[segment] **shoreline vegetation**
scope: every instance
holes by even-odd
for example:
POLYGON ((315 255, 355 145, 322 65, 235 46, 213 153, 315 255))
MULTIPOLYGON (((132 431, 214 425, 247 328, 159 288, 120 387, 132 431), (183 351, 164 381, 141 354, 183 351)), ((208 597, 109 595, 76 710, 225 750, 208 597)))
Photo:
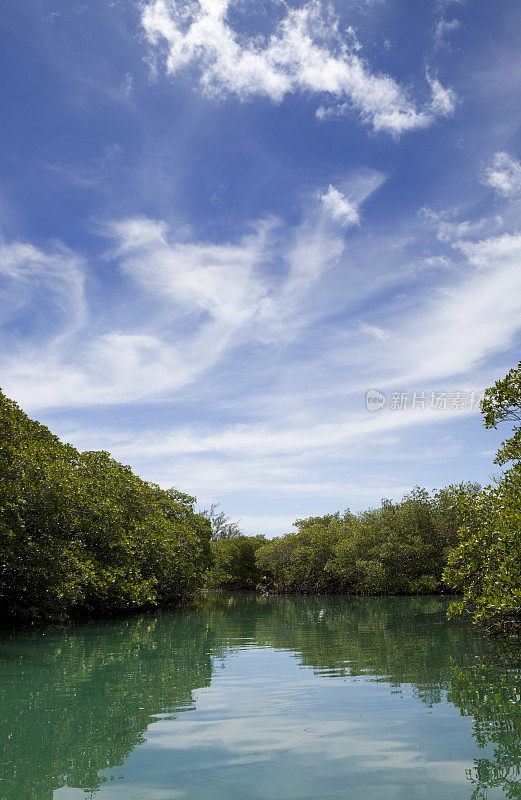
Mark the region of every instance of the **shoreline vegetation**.
POLYGON ((0 394, 0 614, 32 619, 45 618, 58 620, 86 614, 114 613, 155 606, 188 596, 201 585, 210 563, 210 524, 195 508, 195 499, 173 489, 166 491, 135 476, 129 468, 118 463, 105 452, 80 452, 70 445, 64 444, 44 426, 32 420, 12 401, 0 394))
POLYGON ((108 615, 163 606, 202 591, 258 590, 267 593, 382 595, 457 593, 448 614, 468 617, 491 632, 512 635, 520 630, 521 614, 521 363, 486 392, 482 406, 485 428, 496 428, 501 421, 514 421, 512 436, 503 443, 494 462, 506 469, 485 490, 471 482, 430 493, 418 486, 398 502, 383 500, 380 507, 353 514, 349 510, 296 521, 296 531, 273 539, 242 534, 238 526, 213 507, 208 511, 197 511, 194 498, 174 489, 166 490, 139 478, 104 452, 81 452, 64 443, 0 392, 0 615, 13 619, 63 621, 89 615, 108 615))

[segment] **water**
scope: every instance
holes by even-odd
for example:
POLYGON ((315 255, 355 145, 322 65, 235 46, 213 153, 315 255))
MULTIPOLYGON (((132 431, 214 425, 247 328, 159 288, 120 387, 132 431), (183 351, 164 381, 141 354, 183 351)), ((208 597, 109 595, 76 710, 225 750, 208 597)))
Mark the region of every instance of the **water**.
POLYGON ((107 622, 3 635, 0 653, 0 799, 5 800, 181 800, 475 800, 483 798, 521 798, 521 643, 492 641, 461 623, 448 623, 444 616, 447 601, 442 598, 264 598, 241 595, 203 598, 197 608, 107 622))

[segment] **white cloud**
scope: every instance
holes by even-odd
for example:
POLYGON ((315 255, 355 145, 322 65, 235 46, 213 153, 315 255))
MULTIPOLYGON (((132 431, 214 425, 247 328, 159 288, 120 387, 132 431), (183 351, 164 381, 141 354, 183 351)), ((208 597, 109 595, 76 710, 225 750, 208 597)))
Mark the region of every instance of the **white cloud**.
POLYGON ((429 256, 423 257, 420 261, 421 266, 428 269, 447 268, 451 267, 451 262, 446 256, 442 255, 438 255, 436 256, 429 256))
POLYGON ((459 19, 446 20, 445 18, 441 18, 436 24, 434 31, 434 37, 435 43, 439 46, 443 43, 447 35, 457 30, 461 27, 461 23, 459 19))
MULTIPOLYGON (((0 355, 3 388, 29 410, 172 400, 158 415, 164 424, 156 421, 153 406, 147 413, 147 429, 65 435, 83 447, 106 447, 145 476, 166 485, 180 482, 205 503, 222 495, 256 492, 279 498, 344 498, 363 504, 384 495, 397 496, 409 487, 394 472, 392 482, 375 468, 365 472, 362 486, 357 465, 382 453, 400 454, 404 437, 420 442, 422 428, 463 419, 466 412, 424 410, 403 413, 386 408, 373 415, 364 410, 365 389, 417 391, 479 389, 489 383, 490 357, 512 346, 521 327, 521 235, 488 235, 487 222, 447 222, 437 215, 426 242, 424 226, 416 243, 417 260, 407 251, 407 263, 417 263, 425 252, 424 265, 438 268, 435 285, 427 269, 410 276, 409 300, 397 302, 387 289, 400 270, 411 233, 405 220, 399 231, 345 230, 334 222, 318 194, 295 228, 258 220, 240 239, 219 243, 176 235, 174 228, 161 221, 139 217, 112 222, 103 229, 112 239, 110 257, 103 264, 113 290, 105 299, 83 260, 58 244, 40 249, 21 243, 2 246, 0 275, 22 304, 7 304, 7 324, 36 315, 42 300, 55 321, 50 329, 28 330, 24 338, 8 335, 0 355), (180 422, 162 415, 175 412, 174 395, 183 403, 199 404, 197 423, 180 422), (440 239, 435 236, 440 223, 453 226, 440 239), (370 322, 385 320, 385 328, 370 322)), ((357 204, 382 182, 367 175, 341 181, 342 197, 357 204)), ((258 529, 252 518, 247 529, 258 529)))
POLYGON ((431 78, 427 73, 427 79, 432 91, 432 95, 431 108, 435 114, 446 117, 452 115, 455 110, 457 102, 457 96, 452 89, 443 87, 437 78, 431 78))
POLYGON ((32 329, 38 329, 38 336, 49 336, 56 346, 63 339, 70 335, 85 322, 87 312, 84 295, 84 261, 58 242, 45 251, 23 242, 15 242, 10 244, 0 243, 0 274, 3 278, 1 319, 4 324, 23 315, 29 316, 32 329))
POLYGON ((236 519, 241 530, 245 530, 251 535, 263 534, 269 537, 275 536, 294 531, 293 524, 298 513, 291 516, 285 515, 246 515, 236 519))
POLYGON ((388 340, 390 337, 390 332, 378 326, 374 325, 370 325, 365 323, 361 323, 359 327, 362 332, 380 341, 388 340))
POLYGON ((12 281, 16 280, 15 293, 19 305, 7 304, 5 313, 15 317, 42 314, 51 318, 58 331, 29 330, 20 342, 11 341, 2 354, 3 387, 27 408, 36 407, 122 403, 161 397, 173 393, 194 380, 218 360, 237 334, 258 312, 267 288, 255 270, 267 246, 265 229, 261 224, 256 231, 237 244, 220 245, 168 243, 167 227, 161 222, 138 218, 111 224, 105 228, 117 240, 118 269, 126 277, 121 304, 115 304, 111 310, 100 308, 102 317, 108 315, 100 330, 100 322, 87 316, 87 300, 84 295, 85 263, 60 247, 44 252, 19 243, 4 247, 1 271, 12 281), (42 298, 54 311, 47 314, 42 298), (63 318, 54 310, 63 309, 63 318))
POLYGON ((454 94, 436 81, 430 81, 432 101, 424 107, 418 107, 409 97, 407 91, 389 75, 373 73, 359 54, 360 47, 351 29, 342 37, 337 16, 317 0, 312 0, 299 9, 289 9, 270 35, 262 38, 240 34, 232 28, 229 18, 230 9, 241 10, 229 0, 197 0, 193 2, 173 0, 148 0, 142 7, 142 24, 148 41, 158 59, 164 62, 168 73, 173 75, 190 68, 198 70, 201 86, 209 95, 233 94, 244 100, 261 94, 279 103, 287 94, 301 92, 328 95, 331 99, 329 108, 321 106, 316 114, 322 118, 354 110, 377 131, 386 131, 395 135, 429 126, 436 116, 451 113, 454 107, 454 94))
MULTIPOLYGON (((121 305, 113 307, 114 325, 101 329, 96 321, 72 335, 68 318, 62 329, 5 348, 1 363, 5 387, 27 407, 108 404, 166 398, 200 378, 236 347, 247 343, 279 348, 290 344, 324 315, 338 312, 355 297, 368 297, 378 286, 361 263, 360 277, 351 269, 348 294, 342 272, 336 269, 345 251, 345 241, 324 222, 330 216, 322 201, 295 229, 279 232, 274 222, 257 224, 250 233, 235 243, 176 242, 164 222, 136 217, 106 226, 116 243, 112 255, 125 281, 121 305), (275 260, 285 265, 285 272, 273 272, 268 265, 275 260)), ((515 236, 494 237, 473 243, 466 237, 481 226, 452 223, 453 229, 442 238, 467 259, 468 269, 446 272, 448 283, 431 298, 421 298, 418 313, 394 321, 392 341, 388 330, 363 321, 358 330, 376 343, 364 345, 364 361, 371 364, 381 386, 391 380, 405 383, 472 370, 485 357, 511 342, 521 319, 521 237, 515 236)), ((44 253, 28 246, 16 244, 4 249, 3 273, 18 276, 30 269, 32 286, 39 285, 47 274, 59 274, 60 280, 49 283, 49 302, 70 310, 67 317, 82 318, 70 309, 81 309, 86 318, 82 261, 61 248, 44 253), (70 272, 68 280, 61 280, 64 269, 70 272)), ((353 340, 345 349, 346 369, 363 366, 353 340)), ((428 257, 426 264, 445 267, 449 260, 444 255, 428 257)), ((29 292, 26 314, 36 302, 29 292)))
MULTIPOLYGON (((237 471, 233 491, 244 489, 243 478, 251 482, 253 472, 267 485, 266 478, 272 481, 276 478, 279 483, 278 492, 291 484, 291 490, 299 492, 298 485, 302 477, 302 454, 331 458, 343 454, 343 448, 359 440, 365 440, 395 431, 459 418, 477 411, 469 409, 448 409, 442 412, 430 408, 411 410, 408 414, 386 409, 376 414, 369 414, 365 409, 360 411, 337 411, 334 419, 319 421, 304 415, 303 419, 279 416, 262 422, 239 423, 210 432, 188 427, 178 427, 168 430, 146 432, 140 436, 128 432, 122 437, 113 441, 113 448, 120 459, 138 458, 155 464, 163 458, 193 457, 219 455, 231 462, 207 462, 206 469, 213 470, 216 481, 220 470, 224 469, 227 476, 230 468, 237 471), (287 462, 281 463, 270 461, 271 457, 282 455, 297 459, 294 463, 287 462), (237 470, 237 459, 241 460, 241 466, 237 470), (262 464, 264 458, 269 460, 262 464)), ((305 481, 317 483, 317 475, 308 474, 305 481)), ((105 439, 110 443, 110 438, 105 435, 105 439)))
POLYGON ((521 163, 519 159, 505 152, 497 152, 491 159, 489 163, 482 171, 480 178, 481 182, 493 188, 496 192, 504 197, 510 198, 521 194, 521 163))
POLYGON ((471 237, 477 238, 493 231, 496 232, 498 225, 498 219, 481 218, 471 221, 467 220, 459 221, 447 221, 442 213, 441 215, 433 214, 432 218, 437 228, 437 236, 440 241, 445 243, 452 244, 471 237))
POLYGON ((120 264, 123 271, 145 290, 156 296, 169 297, 176 306, 179 314, 204 313, 231 331, 244 323, 255 311, 266 290, 260 274, 256 271, 267 254, 270 225, 259 223, 255 232, 245 237, 237 244, 178 243, 168 241, 166 226, 162 222, 141 218, 131 218, 106 226, 118 242, 117 253, 121 258, 120 264))
POLYGON ((134 76, 130 73, 126 73, 124 82, 122 87, 122 91, 124 95, 128 97, 132 94, 134 87, 134 76))
POLYGON ((521 234, 498 236, 476 242, 460 239, 453 242, 453 247, 466 256, 470 268, 462 272, 462 277, 439 289, 434 299, 423 307, 417 319, 410 320, 397 335, 399 345, 394 352, 393 367, 398 381, 406 382, 466 374, 477 369, 484 359, 512 345, 515 336, 521 328, 521 234))
POLYGON ((337 189, 330 185, 327 192, 320 196, 321 202, 325 210, 332 219, 339 222, 343 226, 360 225, 360 218, 358 204, 352 200, 348 198, 337 189))
MULTIPOLYGON (((9 336, 0 354, 3 388, 28 408, 127 403, 168 398, 212 369, 228 352, 245 344, 288 344, 304 326, 309 325, 323 310, 311 291, 338 262, 344 251, 344 238, 327 223, 330 213, 319 201, 304 214, 302 223, 281 233, 277 220, 259 221, 237 242, 178 241, 164 222, 137 216, 103 225, 102 233, 113 240, 109 263, 120 286, 107 309, 99 293, 91 309, 85 291, 87 264, 60 244, 43 251, 19 242, 0 248, 0 270, 5 284, 2 316, 5 323, 21 318, 33 320, 23 337, 9 336), (280 270, 272 270, 274 260, 280 270)), ((362 198, 380 184, 365 174, 355 189, 362 198)), ((344 225, 348 201, 344 201, 343 215, 339 222, 344 225)))

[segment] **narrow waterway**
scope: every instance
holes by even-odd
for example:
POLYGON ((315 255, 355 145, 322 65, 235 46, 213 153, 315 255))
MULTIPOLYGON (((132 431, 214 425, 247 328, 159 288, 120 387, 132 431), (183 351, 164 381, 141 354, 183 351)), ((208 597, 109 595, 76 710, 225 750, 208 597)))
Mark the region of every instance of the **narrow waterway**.
POLYGON ((454 800, 521 797, 521 643, 490 640, 464 624, 445 620, 445 598, 258 597, 251 595, 204 597, 198 605, 175 611, 111 621, 2 634, 0 669, 1 800, 80 800, 91 796, 101 800, 454 800))

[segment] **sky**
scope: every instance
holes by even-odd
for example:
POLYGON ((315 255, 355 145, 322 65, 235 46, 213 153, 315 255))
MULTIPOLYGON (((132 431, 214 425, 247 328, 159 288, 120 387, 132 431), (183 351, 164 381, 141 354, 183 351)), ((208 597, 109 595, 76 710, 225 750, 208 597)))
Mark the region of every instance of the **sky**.
POLYGON ((249 533, 285 534, 295 519, 344 509, 359 510, 402 495, 417 484, 432 489, 467 480, 488 483, 495 470, 492 455, 507 431, 485 431, 479 410, 480 392, 518 363, 521 338, 521 6, 517 0, 309 0, 78 0, 3 0, 0 24, 0 321, 0 385, 25 411, 81 450, 106 449, 144 478, 197 496, 200 508, 216 502, 249 533))

